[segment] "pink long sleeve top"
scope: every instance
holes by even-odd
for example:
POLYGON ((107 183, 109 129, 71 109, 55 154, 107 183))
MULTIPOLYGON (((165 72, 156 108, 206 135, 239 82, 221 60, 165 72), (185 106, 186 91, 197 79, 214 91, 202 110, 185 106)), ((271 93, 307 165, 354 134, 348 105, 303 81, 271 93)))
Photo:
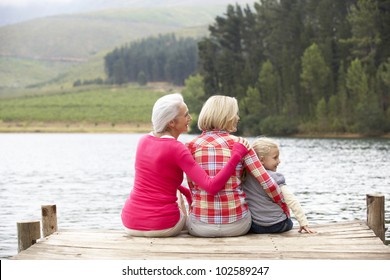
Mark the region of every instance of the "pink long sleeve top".
POLYGON ((123 225, 129 229, 146 231, 153 230, 161 230, 174 227, 180 218, 180 211, 177 202, 177 189, 186 194, 187 199, 190 194, 187 188, 181 186, 183 179, 183 171, 195 182, 211 193, 216 193, 223 188, 225 184, 234 172, 238 163, 248 150, 241 144, 235 142, 231 155, 231 160, 214 178, 210 178, 206 172, 198 165, 184 144, 174 138, 161 138, 155 137, 149 134, 140 139, 136 153, 134 186, 123 207, 121 216, 123 225))

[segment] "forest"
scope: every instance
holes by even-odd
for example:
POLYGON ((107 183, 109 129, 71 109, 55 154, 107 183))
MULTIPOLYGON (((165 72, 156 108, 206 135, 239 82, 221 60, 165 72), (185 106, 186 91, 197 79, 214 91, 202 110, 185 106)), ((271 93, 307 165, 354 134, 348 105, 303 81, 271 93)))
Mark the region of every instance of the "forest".
POLYGON ((174 43, 154 44, 147 40, 117 49, 106 56, 106 72, 113 83, 132 81, 144 82, 162 80, 179 84, 185 82, 183 94, 195 119, 204 101, 211 95, 220 94, 236 97, 240 107, 240 133, 250 135, 280 135, 324 133, 350 133, 376 136, 390 132, 390 0, 260 0, 252 6, 229 5, 225 13, 215 18, 215 22, 209 26, 209 36, 197 40, 194 48, 194 39, 177 39, 173 36, 162 37, 158 40, 168 39, 174 43), (146 42, 152 43, 147 48, 146 42), (171 69, 177 70, 176 75, 171 69))
POLYGON ((186 78, 195 73, 197 66, 198 58, 197 43, 195 39, 191 38, 183 38, 177 39, 173 33, 166 35, 160 35, 157 37, 150 37, 134 43, 117 48, 105 56, 105 68, 108 78, 108 82, 112 84, 122 84, 132 82, 137 82, 142 85, 152 82, 164 81, 178 85, 183 85, 186 78))

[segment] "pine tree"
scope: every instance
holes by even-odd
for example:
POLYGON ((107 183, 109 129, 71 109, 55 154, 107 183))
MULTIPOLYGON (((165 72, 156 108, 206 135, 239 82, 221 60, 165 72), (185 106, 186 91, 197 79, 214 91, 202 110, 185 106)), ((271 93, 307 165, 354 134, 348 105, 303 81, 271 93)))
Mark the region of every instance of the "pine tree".
POLYGON ((351 64, 347 72, 346 83, 349 96, 350 104, 354 109, 352 113, 355 121, 353 127, 353 131, 366 134, 379 133, 382 129, 380 124, 383 123, 383 116, 379 106, 378 99, 373 90, 369 88, 368 77, 364 70, 361 62, 359 59, 355 59, 351 64))
POLYGON ((270 115, 277 115, 281 113, 282 103, 283 105, 283 100, 281 90, 280 78, 278 74, 275 70, 271 62, 268 60, 262 65, 258 80, 258 87, 265 104, 267 105, 267 113, 270 115))
POLYGON ((379 16, 379 12, 376 0, 358 0, 357 5, 351 7, 351 11, 347 17, 347 18, 351 25, 352 36, 350 40, 353 44, 353 48, 352 53, 355 58, 359 58, 362 63, 367 66, 368 74, 371 75, 375 73, 375 59, 377 50, 381 40, 378 26, 376 21, 379 16))
POLYGON ((328 94, 327 85, 329 81, 329 77, 330 71, 326 64, 324 59, 316 43, 314 43, 305 51, 302 57, 302 62, 301 83, 304 96, 302 106, 305 106, 309 116, 314 116, 314 110, 316 109, 311 106, 316 106, 322 98, 328 98, 328 94))

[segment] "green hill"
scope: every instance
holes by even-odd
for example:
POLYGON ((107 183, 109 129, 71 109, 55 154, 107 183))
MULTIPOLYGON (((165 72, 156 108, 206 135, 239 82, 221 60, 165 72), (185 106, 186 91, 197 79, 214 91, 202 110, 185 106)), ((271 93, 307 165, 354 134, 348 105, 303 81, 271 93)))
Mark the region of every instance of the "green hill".
POLYGON ((7 95, 7 91, 11 88, 38 86, 49 84, 68 84, 77 79, 91 79, 104 76, 103 58, 106 53, 121 45, 150 36, 175 32, 180 36, 188 36, 197 37, 207 35, 207 25, 212 23, 216 15, 224 13, 226 6, 209 6, 193 8, 195 7, 145 8, 139 8, 107 10, 98 12, 70 15, 55 16, 33 20, 0 28, 0 95, 7 95))
POLYGON ((0 28, 0 36, 2 43, 0 47, 0 56, 7 56, 48 60, 81 62, 91 56, 104 50, 110 50, 114 47, 133 40, 161 33, 174 32, 187 27, 198 26, 203 26, 212 21, 216 11, 211 9, 195 10, 182 8, 162 9, 151 10, 141 9, 111 10, 86 14, 55 16, 30 21, 0 28))
POLYGON ((99 86, 87 86, 65 90, 50 88, 50 90, 37 90, 34 95, 25 96, 16 98, 3 98, 0 103, 0 132, 33 132, 37 131, 44 132, 122 132, 146 131, 151 129, 150 119, 153 103, 161 96, 174 90, 173 88, 165 87, 158 90, 157 85, 153 87, 140 87, 136 85, 127 85, 123 87, 99 86))

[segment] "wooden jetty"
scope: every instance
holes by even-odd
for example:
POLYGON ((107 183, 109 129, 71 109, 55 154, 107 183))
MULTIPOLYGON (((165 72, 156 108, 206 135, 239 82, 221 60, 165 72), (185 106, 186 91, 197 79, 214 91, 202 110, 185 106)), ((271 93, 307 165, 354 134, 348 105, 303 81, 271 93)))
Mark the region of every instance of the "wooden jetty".
MULTIPOLYGON (((384 195, 367 195, 367 221, 352 221, 315 225, 311 226, 318 232, 314 234, 298 233, 296 228, 288 232, 280 234, 249 234, 245 236, 224 238, 202 238, 190 236, 184 230, 179 236, 167 238, 154 238, 130 237, 122 230, 56 230, 56 215, 46 213, 43 228, 47 230, 44 238, 40 238, 26 249, 19 247, 19 253, 10 259, 23 260, 150 260, 156 259, 167 260, 177 260, 196 259, 200 260, 243 259, 291 260, 298 259, 348 260, 390 260, 390 246, 384 245, 384 195), (52 219, 46 219, 49 215, 52 219), (51 226, 46 225, 51 222, 51 226)), ((30 236, 37 236, 33 234, 23 234, 30 236)))

